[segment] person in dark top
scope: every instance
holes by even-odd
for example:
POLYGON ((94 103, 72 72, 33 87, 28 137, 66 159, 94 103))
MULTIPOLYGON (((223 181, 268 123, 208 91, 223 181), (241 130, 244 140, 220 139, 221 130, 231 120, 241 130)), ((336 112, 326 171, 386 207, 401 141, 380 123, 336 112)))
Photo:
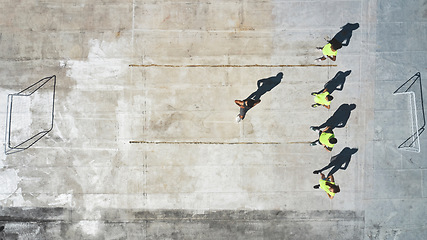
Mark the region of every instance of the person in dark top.
POLYGON ((235 102, 240 108, 240 112, 237 116, 236 121, 239 122, 244 119, 247 112, 247 111, 262 101, 260 99, 256 100, 255 100, 248 98, 249 99, 241 100, 235 100, 235 102))

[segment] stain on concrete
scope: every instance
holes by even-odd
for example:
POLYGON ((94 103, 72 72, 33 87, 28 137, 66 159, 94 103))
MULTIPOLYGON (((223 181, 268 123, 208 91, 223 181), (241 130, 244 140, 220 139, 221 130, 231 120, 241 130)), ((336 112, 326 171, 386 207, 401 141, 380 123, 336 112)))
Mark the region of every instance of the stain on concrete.
POLYGON ((8 198, 17 191, 19 182, 21 181, 21 179, 18 175, 19 171, 14 169, 10 169, 4 168, 0 170, 0 201, 4 200, 8 198))
MULTIPOLYGON (((424 1, 421 8, 419 9, 421 9, 423 18, 427 18, 427 0, 424 0, 424 1)), ((1 38, 1 34, 0 36, 1 38)))
POLYGON ((102 209, 98 209, 89 216, 80 214, 85 209, 53 208, 33 208, 29 209, 15 208, 2 208, 0 212, 0 226, 4 226, 4 230, 0 234, 7 239, 31 238, 36 239, 78 238, 83 239, 103 239, 107 238, 122 239, 237 239, 311 239, 322 236, 325 232, 331 233, 330 239, 362 239, 364 219, 364 212, 346 211, 286 211, 268 210, 264 211, 230 210, 207 211, 173 210, 102 209))

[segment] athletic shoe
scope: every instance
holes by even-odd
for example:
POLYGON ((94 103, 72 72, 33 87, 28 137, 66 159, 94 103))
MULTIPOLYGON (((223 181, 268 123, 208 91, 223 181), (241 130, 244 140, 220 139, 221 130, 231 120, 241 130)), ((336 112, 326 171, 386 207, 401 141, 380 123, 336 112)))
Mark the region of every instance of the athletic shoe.
POLYGON ((317 170, 316 170, 312 172, 314 173, 312 174, 319 174, 321 172, 317 170))
POLYGON ((316 127, 312 126, 309 128, 314 131, 318 130, 316 127))
POLYGON ((310 142, 310 146, 316 146, 318 144, 316 142, 312 142, 311 144, 310 142))
POLYGON ((314 189, 319 189, 320 186, 318 185, 313 186, 314 189))
POLYGON ((320 105, 317 104, 312 104, 311 107, 313 108, 315 108, 320 105))
POLYGON ((236 123, 240 123, 242 119, 241 120, 240 115, 237 115, 236 119, 236 123))
POLYGON ((322 61, 321 58, 318 58, 313 61, 315 62, 321 62, 322 61))
POLYGON ((316 92, 312 92, 311 95, 314 96, 318 94, 316 92))

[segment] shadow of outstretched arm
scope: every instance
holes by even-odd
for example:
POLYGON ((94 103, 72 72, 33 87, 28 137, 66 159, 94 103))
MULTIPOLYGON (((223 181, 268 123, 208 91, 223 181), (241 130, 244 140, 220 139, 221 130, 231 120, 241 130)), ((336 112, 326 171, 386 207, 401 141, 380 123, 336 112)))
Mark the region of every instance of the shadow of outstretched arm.
POLYGON ((247 99, 259 100, 263 94, 264 95, 266 92, 270 91, 280 83, 283 77, 283 73, 281 72, 275 76, 264 79, 261 79, 257 81, 257 85, 258 89, 247 97, 247 99))
POLYGON ((317 127, 318 128, 324 128, 328 126, 332 128, 332 129, 337 128, 344 128, 347 123, 349 119, 352 110, 356 109, 356 104, 342 104, 328 120, 324 123, 317 127))
POLYGON ((317 172, 321 172, 326 170, 330 168, 332 168, 328 174, 328 176, 332 176, 334 174, 339 170, 346 170, 351 160, 351 156, 357 152, 359 150, 356 148, 352 148, 346 147, 338 154, 332 157, 330 163, 326 166, 319 170, 314 171, 317 172))
POLYGON ((351 71, 352 70, 349 70, 345 72, 340 71, 330 80, 324 85, 324 89, 325 89, 331 94, 336 90, 341 91, 343 90, 346 79, 346 77, 350 75, 351 71))
MULTIPOLYGON (((352 32, 360 27, 358 23, 350 24, 352 23, 347 23, 346 25, 342 26, 340 31, 333 37, 333 41, 334 39, 338 42, 341 43, 342 46, 348 46, 350 42, 350 40, 352 36, 352 32)), ((332 43, 332 40, 331 41, 332 43)))

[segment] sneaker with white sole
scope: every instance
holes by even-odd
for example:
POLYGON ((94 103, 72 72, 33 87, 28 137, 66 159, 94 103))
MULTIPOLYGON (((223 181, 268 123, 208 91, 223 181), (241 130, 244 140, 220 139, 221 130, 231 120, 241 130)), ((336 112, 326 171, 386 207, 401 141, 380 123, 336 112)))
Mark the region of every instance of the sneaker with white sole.
POLYGON ((317 131, 319 129, 313 126, 311 126, 310 129, 314 131, 317 131))

